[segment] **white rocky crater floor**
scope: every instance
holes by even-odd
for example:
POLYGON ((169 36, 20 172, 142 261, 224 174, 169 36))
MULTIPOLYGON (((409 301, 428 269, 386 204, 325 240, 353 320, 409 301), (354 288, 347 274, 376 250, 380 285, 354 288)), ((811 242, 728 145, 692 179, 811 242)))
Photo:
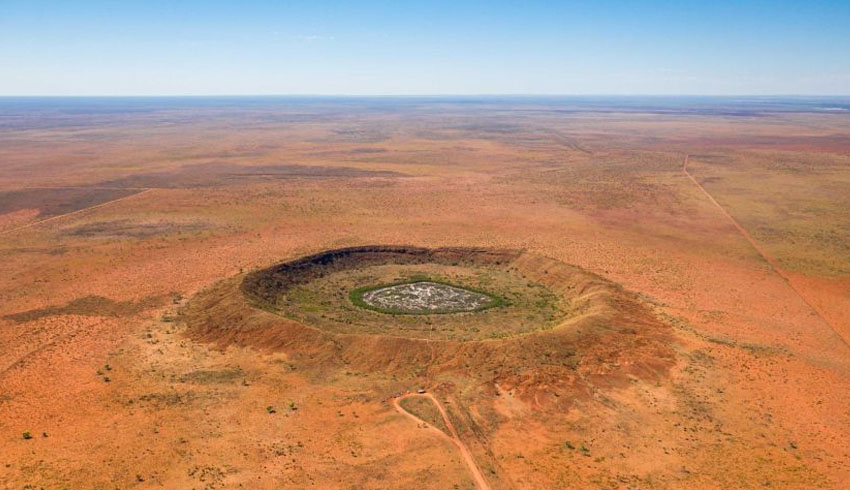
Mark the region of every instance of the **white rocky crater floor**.
POLYGON ((455 312, 473 311, 489 305, 493 302, 492 298, 484 294, 448 285, 425 281, 382 287, 362 294, 362 300, 367 304, 376 308, 410 313, 455 312))

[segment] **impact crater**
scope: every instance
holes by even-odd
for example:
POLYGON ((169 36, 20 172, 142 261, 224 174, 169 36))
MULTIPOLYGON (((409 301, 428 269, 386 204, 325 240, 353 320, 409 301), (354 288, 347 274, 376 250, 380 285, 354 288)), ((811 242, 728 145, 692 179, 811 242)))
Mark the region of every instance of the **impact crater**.
POLYGON ((430 248, 388 245, 372 245, 324 251, 225 279, 195 296, 180 313, 191 338, 225 347, 235 345, 284 352, 294 360, 319 368, 332 364, 367 373, 383 372, 402 377, 419 376, 451 382, 466 378, 516 392, 537 404, 573 400, 560 394, 592 393, 600 384, 628 386, 634 379, 659 380, 674 363, 669 326, 639 296, 604 278, 558 260, 520 250, 476 248, 430 248), (356 301, 368 301, 370 307, 359 306, 356 301))
POLYGON ((368 246, 333 250, 283 263, 248 274, 241 283, 241 291, 257 307, 307 326, 335 335, 378 335, 433 340, 467 341, 505 338, 553 328, 565 318, 580 314, 585 304, 547 286, 518 260, 523 252, 514 250, 455 248, 430 249, 413 247, 368 246))

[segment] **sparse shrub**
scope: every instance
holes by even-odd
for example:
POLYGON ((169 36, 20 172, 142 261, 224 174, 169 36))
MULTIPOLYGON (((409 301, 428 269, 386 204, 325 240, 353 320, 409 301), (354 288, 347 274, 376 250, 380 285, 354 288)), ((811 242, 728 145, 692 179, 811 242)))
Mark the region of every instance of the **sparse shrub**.
POLYGON ((267 406, 266 409, 267 413, 270 414, 274 414, 276 413, 276 409, 272 406, 267 406))
POLYGON ((33 437, 30 431, 26 431, 22 433, 22 439, 27 440, 32 439, 33 437))

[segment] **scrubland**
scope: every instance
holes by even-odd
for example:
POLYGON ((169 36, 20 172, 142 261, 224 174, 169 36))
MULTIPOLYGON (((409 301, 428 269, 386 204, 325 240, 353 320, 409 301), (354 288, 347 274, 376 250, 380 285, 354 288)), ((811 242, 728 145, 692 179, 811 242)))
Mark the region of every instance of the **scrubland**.
MULTIPOLYGON (((576 106, 556 101, 282 101, 265 104, 162 104, 150 108, 36 112, 4 108, 0 135, 0 488, 475 488, 475 482, 453 444, 398 413, 390 402, 393 395, 424 386, 437 397, 492 488, 843 488, 850 474, 850 113, 798 109, 689 110, 576 106), (183 318, 193 302, 251 271, 325 250, 366 244, 510 249, 578 268, 606 281, 622 306, 614 321, 582 326, 569 340, 488 347, 480 367, 442 361, 437 350, 399 367, 370 361, 412 352, 410 343, 360 342, 354 354, 330 341, 298 350, 299 344, 240 330, 224 340, 191 332, 183 318), (731 215, 780 267, 780 275, 728 219, 731 215), (682 171, 688 154, 688 170, 725 211, 711 202, 682 171)), ((537 282, 555 289, 567 279, 528 262, 537 282)), ((412 408, 437 421, 430 405, 412 408)))

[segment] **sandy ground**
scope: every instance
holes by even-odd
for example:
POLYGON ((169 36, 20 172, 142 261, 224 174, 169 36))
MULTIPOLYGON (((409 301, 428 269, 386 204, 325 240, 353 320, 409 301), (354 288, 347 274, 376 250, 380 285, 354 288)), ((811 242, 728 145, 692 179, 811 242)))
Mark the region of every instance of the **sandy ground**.
POLYGON ((459 437, 445 409, 439 401, 432 395, 428 393, 414 393, 407 394, 394 398, 392 402, 395 409, 419 424, 427 425, 434 433, 442 435, 450 440, 455 444, 476 484, 476 488, 480 490, 488 490, 491 488, 474 459, 470 451, 459 437), (407 411, 399 404, 403 398, 420 397, 426 398, 436 406, 448 431, 448 434, 418 418, 413 414, 407 411))
POLYGON ((780 114, 751 117, 556 112, 447 106, 403 111, 306 112, 309 117, 235 110, 211 113, 80 115, 73 122, 40 120, 38 127, 4 128, 0 137, 0 192, 47 186, 46 194, 8 197, 0 219, 0 488, 477 488, 463 446, 491 488, 842 488, 850 478, 850 349, 850 263, 849 244, 850 120, 838 114, 780 114), (419 427, 393 407, 392 395, 409 389, 417 367, 405 378, 303 362, 275 349, 222 348, 189 339, 177 311, 198 292, 237 273, 326 249, 366 243, 520 248, 595 272, 639 294, 671 327, 675 365, 658 378, 635 372, 628 384, 611 383, 607 373, 636 363, 632 351, 606 352, 606 365, 587 375, 582 392, 561 393, 537 384, 534 398, 524 396, 547 362, 525 366, 516 385, 470 384, 467 378, 435 389, 458 436, 456 441, 419 427), (114 199, 52 194, 49 213, 35 205, 56 186, 114 187, 145 190, 114 199), (690 154, 689 173, 713 197, 725 213, 682 173, 683 155, 690 154), (731 222, 730 215, 775 262, 772 267, 731 222), (237 172, 222 164, 263 168, 237 172))

